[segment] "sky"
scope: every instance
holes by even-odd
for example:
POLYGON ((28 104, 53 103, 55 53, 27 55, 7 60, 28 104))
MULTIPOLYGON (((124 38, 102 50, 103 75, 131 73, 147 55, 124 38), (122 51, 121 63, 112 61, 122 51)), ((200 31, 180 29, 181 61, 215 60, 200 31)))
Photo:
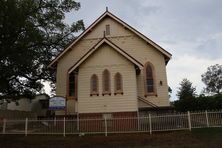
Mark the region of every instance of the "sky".
POLYGON ((200 93, 203 89, 204 85, 201 80, 201 75, 206 71, 209 66, 216 64, 222 64, 222 0, 80 0, 81 8, 77 11, 73 11, 66 15, 65 22, 69 24, 79 19, 83 19, 86 28, 97 19, 101 14, 105 12, 106 7, 108 7, 109 11, 136 29, 172 54, 172 58, 167 65, 167 73, 168 83, 173 91, 171 101, 177 99, 176 95, 179 85, 183 78, 189 79, 197 89, 197 93, 200 93))

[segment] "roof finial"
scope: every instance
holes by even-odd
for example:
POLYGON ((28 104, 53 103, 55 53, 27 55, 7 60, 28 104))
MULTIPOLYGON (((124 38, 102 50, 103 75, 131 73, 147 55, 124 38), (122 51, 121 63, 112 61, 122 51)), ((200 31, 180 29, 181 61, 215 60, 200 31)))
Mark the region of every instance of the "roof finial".
POLYGON ((108 11, 108 7, 106 7, 106 11, 108 11))

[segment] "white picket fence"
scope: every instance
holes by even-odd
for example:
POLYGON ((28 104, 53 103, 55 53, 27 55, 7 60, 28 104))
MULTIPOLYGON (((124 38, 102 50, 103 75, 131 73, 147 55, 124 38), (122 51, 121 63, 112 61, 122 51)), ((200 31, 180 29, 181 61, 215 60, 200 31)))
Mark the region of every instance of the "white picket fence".
POLYGON ((71 134, 77 134, 81 136, 85 134, 103 134, 106 136, 110 133, 131 133, 148 132, 152 135, 152 132, 161 131, 186 130, 190 130, 193 128, 218 127, 222 127, 222 111, 206 111, 202 112, 188 112, 183 114, 161 115, 153 115, 149 114, 148 116, 143 116, 131 118, 114 118, 106 119, 108 118, 98 119, 65 119, 67 118, 40 120, 34 119, 12 120, 3 119, 0 123, 0 128, 2 128, 1 134, 22 134, 26 135, 39 134, 60 134, 64 136, 71 134))

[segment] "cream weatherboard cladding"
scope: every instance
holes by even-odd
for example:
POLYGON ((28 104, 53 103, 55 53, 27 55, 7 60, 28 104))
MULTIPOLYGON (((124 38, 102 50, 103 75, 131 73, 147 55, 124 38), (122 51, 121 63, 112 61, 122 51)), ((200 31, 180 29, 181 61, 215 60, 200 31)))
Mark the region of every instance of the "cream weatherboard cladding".
MULTIPOLYGON (((155 82, 156 86, 157 96, 152 96, 144 97, 144 73, 142 67, 139 75, 135 75, 135 83, 132 87, 136 87, 136 92, 132 95, 135 97, 134 100, 128 99, 126 98, 130 96, 124 95, 120 97, 125 97, 125 100, 123 99, 124 104, 132 104, 133 101, 135 104, 127 108, 122 108, 122 111, 129 110, 138 110, 138 105, 142 107, 145 103, 138 102, 135 103, 135 99, 139 96, 144 98, 158 106, 169 106, 168 86, 166 72, 165 56, 161 52, 134 33, 121 24, 116 21, 112 17, 106 16, 88 32, 69 50, 57 61, 57 72, 56 93, 57 95, 67 97, 67 87, 67 74, 69 69, 87 52, 97 43, 103 38, 106 25, 110 25, 110 35, 106 36, 107 38, 126 52, 134 58, 144 65, 147 62, 151 62, 155 68, 155 82), (163 81, 162 85, 160 85, 160 81, 163 81)), ((77 111, 81 112, 101 112, 100 108, 102 105, 98 103, 100 98, 95 96, 89 98, 90 92, 90 75, 88 79, 86 79, 87 76, 81 74, 84 70, 84 66, 88 61, 90 59, 86 59, 86 63, 82 64, 79 68, 78 85, 78 110, 68 103, 74 104, 75 100, 69 100, 67 103, 68 107, 66 112, 72 113, 77 111), (98 104, 97 106, 98 108, 89 107, 86 102, 92 100, 93 97, 95 102, 91 102, 92 106, 98 104), (82 93, 88 90, 85 89, 89 89, 87 94, 88 101, 82 93), (83 87, 83 82, 86 83, 87 86, 83 87)), ((120 69, 129 73, 135 74, 135 69, 131 62, 127 61, 124 57, 118 54, 114 54, 119 58, 121 57, 123 61, 125 60, 129 63, 128 68, 124 67, 112 66, 108 64, 105 66, 113 68, 110 69, 111 75, 111 84, 112 96, 104 96, 104 98, 113 98, 113 82, 115 72, 121 72, 124 81, 125 77, 124 73, 118 70, 120 69), (129 65, 131 65, 131 70, 129 65)), ((116 104, 117 106, 111 105, 105 108, 103 104, 103 111, 114 111, 116 107, 120 104, 113 100, 105 103, 116 104), (115 106, 112 110, 111 106, 115 106)), ((101 77, 102 72, 97 74, 99 78, 99 91, 100 97, 102 92, 101 88, 102 84, 101 77)), ((124 93, 130 89, 134 88, 126 88, 123 84, 123 89, 124 93)), ((116 58, 112 56, 108 61, 111 59, 116 58)), ((105 48, 104 51, 107 49, 103 46, 101 47, 105 48)), ((91 55, 89 58, 91 59, 91 55)), ((100 65, 98 68, 102 66, 100 65)))
POLYGON ((112 48, 106 44, 104 44, 87 59, 79 68, 78 97, 80 98, 78 101, 78 113, 83 113, 112 112, 135 111, 138 109, 137 103, 137 99, 136 76, 134 65, 130 62, 124 58, 112 48), (108 69, 110 73, 111 85, 111 95, 102 95, 103 90, 102 87, 102 74, 104 69, 108 69), (114 95, 114 76, 116 72, 121 72, 123 76, 123 90, 124 94, 122 95, 120 94, 114 95), (99 96, 90 96, 90 86, 89 81, 92 74, 97 74, 99 81, 99 96))

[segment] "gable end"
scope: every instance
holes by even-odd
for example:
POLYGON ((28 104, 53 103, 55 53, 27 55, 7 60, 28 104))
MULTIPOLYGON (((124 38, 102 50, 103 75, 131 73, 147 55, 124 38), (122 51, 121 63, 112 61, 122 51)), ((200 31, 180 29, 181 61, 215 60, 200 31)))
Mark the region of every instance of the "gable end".
POLYGON ((164 55, 166 63, 167 64, 170 59, 172 55, 160 46, 150 39, 148 38, 144 35, 126 23, 120 19, 119 18, 108 11, 107 11, 104 13, 96 20, 84 31, 66 48, 59 54, 58 55, 48 66, 49 67, 54 67, 57 61, 70 49, 85 35, 93 29, 98 23, 104 19, 104 18, 109 17, 113 19, 124 26, 124 28, 126 28, 128 29, 137 35, 144 40, 149 44, 153 46, 154 48, 158 50, 164 55))

